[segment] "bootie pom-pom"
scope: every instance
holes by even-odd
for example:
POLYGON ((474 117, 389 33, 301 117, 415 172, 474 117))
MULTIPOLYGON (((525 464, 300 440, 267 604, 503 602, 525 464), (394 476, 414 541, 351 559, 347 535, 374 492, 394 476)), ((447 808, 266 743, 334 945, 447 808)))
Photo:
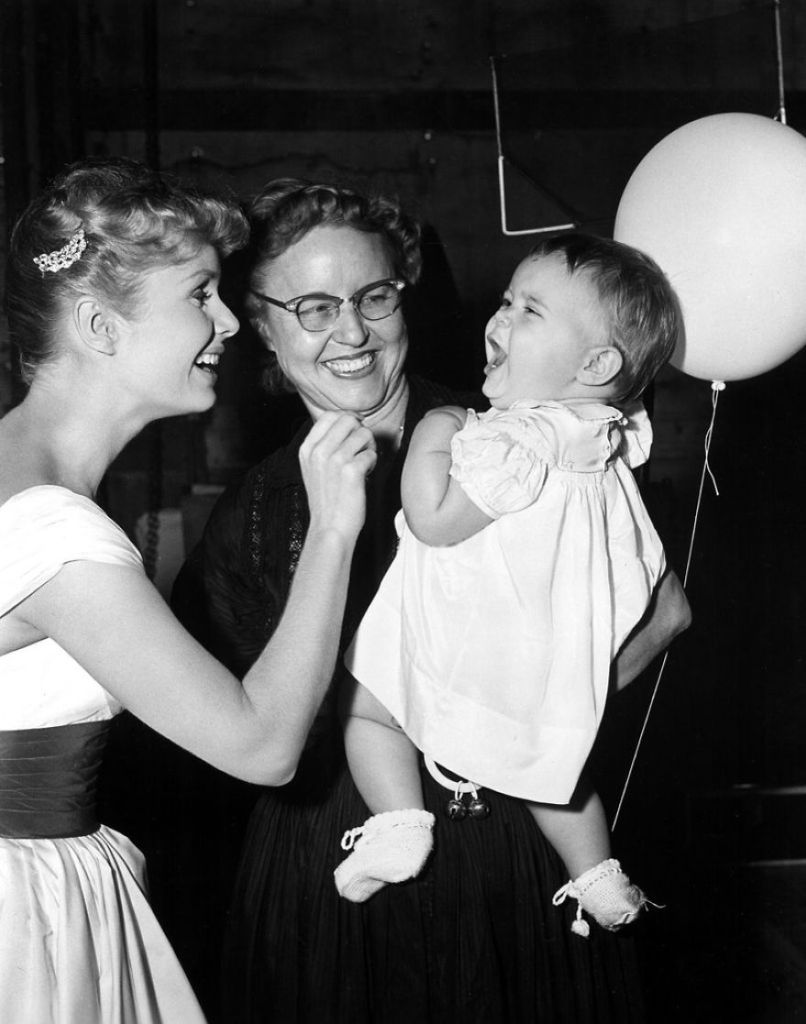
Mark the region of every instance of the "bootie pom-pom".
POLYGON ((590 934, 590 926, 587 921, 586 921, 580 917, 574 920, 571 926, 571 932, 584 938, 588 938, 590 934))
POLYGON ((639 887, 632 884, 617 860, 611 858, 602 862, 561 887, 553 897, 553 903, 556 907, 570 897, 578 901, 576 917, 571 927, 572 932, 587 938, 591 930, 588 923, 581 918, 583 909, 594 918, 599 925, 607 930, 615 931, 634 920, 649 905, 653 906, 639 887))

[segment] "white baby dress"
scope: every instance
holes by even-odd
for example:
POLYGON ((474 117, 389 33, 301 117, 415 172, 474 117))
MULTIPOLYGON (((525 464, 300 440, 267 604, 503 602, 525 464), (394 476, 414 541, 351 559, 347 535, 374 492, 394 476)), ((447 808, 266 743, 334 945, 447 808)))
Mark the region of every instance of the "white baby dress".
POLYGON ((472 500, 493 522, 465 541, 448 547, 429 547, 415 539, 398 513, 399 550, 347 653, 347 668, 393 715, 418 748, 437 763, 478 784, 517 797, 558 804, 568 803, 589 753, 604 710, 611 660, 644 613, 665 565, 663 550, 629 467, 645 462, 651 443, 651 427, 642 406, 627 417, 611 406, 549 402, 535 406, 520 402, 507 411, 469 412, 466 426, 453 439, 451 473, 472 500))
MULTIPOLYGON (((180 965, 146 900, 143 856, 124 836, 102 825, 89 834, 64 838, 0 838, 0 1020, 5 1024, 203 1024, 204 1018, 180 965)), ((0 618, 59 572, 64 563, 80 559, 131 566, 142 572, 142 558, 126 536, 93 502, 59 486, 38 486, 22 491, 0 506, 0 618)), ((122 707, 54 641, 45 639, 0 657, 0 736, 19 730, 39 730, 46 737, 52 727, 107 721, 122 707)), ((13 783, 0 760, 0 812, 13 793, 13 783)))

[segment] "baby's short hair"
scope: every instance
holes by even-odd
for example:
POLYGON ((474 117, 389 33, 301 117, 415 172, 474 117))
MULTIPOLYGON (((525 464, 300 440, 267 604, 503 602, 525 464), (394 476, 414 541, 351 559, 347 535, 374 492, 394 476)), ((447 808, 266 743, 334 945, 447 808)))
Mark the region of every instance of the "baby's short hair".
POLYGON ((671 356, 682 331, 682 315, 679 302, 666 276, 654 260, 636 248, 611 239, 575 232, 543 239, 531 250, 528 258, 535 259, 556 255, 562 257, 571 274, 585 273, 596 287, 603 310, 609 319, 607 339, 621 354, 623 362, 618 381, 620 388, 617 398, 621 402, 631 401, 640 395, 671 356))

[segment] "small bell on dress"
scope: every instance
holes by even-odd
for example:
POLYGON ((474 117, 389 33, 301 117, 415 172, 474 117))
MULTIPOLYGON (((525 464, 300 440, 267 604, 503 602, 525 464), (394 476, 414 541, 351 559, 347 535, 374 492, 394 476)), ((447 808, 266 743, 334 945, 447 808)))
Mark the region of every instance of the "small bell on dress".
POLYGON ((467 813, 467 809, 461 799, 455 797, 448 801, 445 808, 445 812, 448 818, 452 820, 457 821, 464 819, 467 813))
POLYGON ((470 817, 476 819, 481 819, 487 817, 490 813, 490 806, 487 801, 475 795, 467 807, 467 811, 470 817))

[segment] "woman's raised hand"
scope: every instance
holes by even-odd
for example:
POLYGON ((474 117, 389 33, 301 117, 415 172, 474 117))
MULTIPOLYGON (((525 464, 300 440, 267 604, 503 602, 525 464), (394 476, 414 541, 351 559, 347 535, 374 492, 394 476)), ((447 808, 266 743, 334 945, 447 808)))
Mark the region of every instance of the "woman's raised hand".
POLYGON ((375 464, 376 452, 374 437, 369 429, 362 426, 356 417, 346 413, 326 412, 317 419, 300 449, 299 458, 310 510, 311 529, 335 529, 354 541, 363 524, 365 515, 365 477, 375 464))

